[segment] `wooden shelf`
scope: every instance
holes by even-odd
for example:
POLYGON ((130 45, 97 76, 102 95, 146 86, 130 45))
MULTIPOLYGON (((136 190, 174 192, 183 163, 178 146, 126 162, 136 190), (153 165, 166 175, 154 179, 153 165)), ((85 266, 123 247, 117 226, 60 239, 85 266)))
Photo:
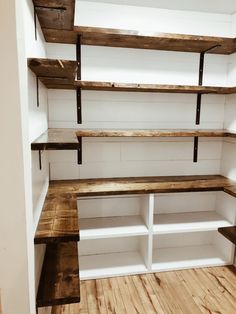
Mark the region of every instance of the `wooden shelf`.
MULTIPOLYGON (((77 200, 76 196, 66 195, 60 195, 56 194, 54 195, 47 195, 44 204, 34 239, 35 244, 50 243, 54 243, 74 241, 80 241, 79 230, 78 215, 77 204, 77 200)), ((49 192, 50 194, 50 187, 49 192)))
POLYGON ((28 59, 28 65, 29 67, 46 87, 50 88, 65 89, 74 89, 74 82, 78 67, 78 61, 72 61, 56 59, 48 59, 34 58, 32 59, 28 59))
POLYGON ((62 30, 72 30, 74 25, 74 16, 75 4, 75 0, 46 0, 48 1, 42 0, 32 0, 40 23, 42 28, 51 28, 59 31, 62 30))
POLYGON ((223 227, 218 229, 219 232, 230 241, 234 244, 236 245, 236 226, 233 226, 229 227, 223 227))
POLYGON ((88 179, 53 181, 50 182, 49 195, 62 194, 74 194, 79 197, 88 196, 116 195, 129 194, 167 193, 180 192, 214 191, 223 191, 225 187, 231 186, 236 183, 227 178, 220 175, 205 175, 201 176, 198 175, 194 176, 171 176, 149 177, 112 178, 102 179, 88 179))
POLYGON ((155 214, 154 217, 153 234, 165 234, 176 233, 200 231, 205 231, 216 230, 220 227, 227 227, 232 225, 227 219, 223 217, 215 211, 207 211, 205 212, 192 212, 165 214, 155 214))
POLYGON ((77 137, 75 131, 77 130, 73 129, 49 129, 45 132, 31 144, 31 149, 34 150, 77 150, 79 149, 79 145, 77 137))
POLYGON ((43 28, 45 39, 48 42, 76 44, 78 35, 81 35, 81 44, 85 45, 104 46, 114 47, 133 48, 159 50, 189 52, 202 52, 216 46, 218 46, 210 51, 208 53, 221 54, 225 54, 227 55, 236 52, 236 44, 233 38, 191 35, 167 33, 159 33, 146 31, 115 29, 91 27, 75 26, 73 30, 67 31, 60 31, 48 28, 43 28))
POLYGON ((80 302, 80 283, 79 274, 78 253, 77 242, 67 242, 69 243, 48 244, 46 250, 38 291, 37 298, 37 307, 42 307, 66 304, 72 303, 76 303, 80 302))
POLYGON ((230 133, 224 130, 220 129, 213 130, 209 129, 161 129, 157 130, 151 129, 153 130, 147 129, 140 130, 128 129, 124 130, 114 129, 81 129, 76 131, 77 138, 82 137, 223 137, 230 133))
POLYGON ((196 94, 231 94, 235 92, 235 88, 229 87, 200 86, 176 85, 147 84, 128 83, 110 82, 88 81, 75 81, 75 86, 79 87, 83 90, 111 91, 139 92, 163 93, 173 93, 196 94))
POLYGON ((33 151, 37 150, 80 150, 81 143, 79 138, 88 137, 154 137, 211 137, 215 138, 222 137, 229 137, 234 138, 236 137, 236 133, 231 132, 226 130, 218 129, 158 129, 160 130, 148 129, 139 130, 131 129, 122 130, 116 129, 72 129, 49 129, 45 132, 32 143, 31 144, 31 148, 33 151))

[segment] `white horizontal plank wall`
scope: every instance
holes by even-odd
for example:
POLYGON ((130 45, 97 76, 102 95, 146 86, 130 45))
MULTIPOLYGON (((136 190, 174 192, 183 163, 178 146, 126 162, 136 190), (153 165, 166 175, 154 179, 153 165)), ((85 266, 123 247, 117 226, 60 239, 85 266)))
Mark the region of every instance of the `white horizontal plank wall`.
POLYGON ((140 6, 129 6, 122 3, 120 5, 107 3, 77 0, 76 9, 75 24, 78 25, 104 27, 143 30, 159 32, 168 32, 188 34, 220 36, 231 36, 231 16, 227 14, 218 14, 204 13, 189 11, 168 10, 148 7, 140 6))
MULTIPOLYGON (((34 73, 28 68, 28 84, 27 88, 28 94, 29 114, 28 118, 29 128, 29 145, 46 130, 48 129, 47 89, 39 81, 39 107, 37 107, 37 100, 36 77, 34 73)), ((42 170, 39 169, 39 159, 38 152, 31 152, 31 163, 27 166, 31 167, 32 179, 32 208, 33 222, 32 231, 34 236, 36 230, 48 186, 49 176, 48 158, 47 153, 43 152, 42 155, 42 170)), ((35 57, 42 58, 46 56, 45 41, 39 23, 37 23, 37 40, 35 40, 34 13, 33 5, 31 0, 25 0, 24 9, 25 33, 25 38, 26 54, 27 58, 31 58, 35 57)), ((37 292, 42 263, 45 249, 43 245, 35 246, 35 288, 37 292)))

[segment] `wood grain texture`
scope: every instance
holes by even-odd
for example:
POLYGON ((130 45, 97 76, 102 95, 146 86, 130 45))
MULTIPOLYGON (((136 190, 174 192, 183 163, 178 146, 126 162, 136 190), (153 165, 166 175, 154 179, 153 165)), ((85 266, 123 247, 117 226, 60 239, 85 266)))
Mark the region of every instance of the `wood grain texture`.
POLYGON ((81 129, 76 132, 77 137, 196 137, 194 136, 201 137, 225 137, 225 131, 221 129, 212 130, 208 129, 163 129, 157 130, 151 129, 136 130, 128 129, 124 130, 114 129, 81 129))
POLYGON ((236 283, 235 268, 230 267, 214 267, 190 270, 185 270, 135 276, 112 278, 97 280, 81 281, 81 303, 54 307, 51 314, 105 314, 109 313, 126 314, 138 313, 153 314, 171 314, 175 313, 184 314, 230 314, 235 312, 236 304, 236 283))
POLYGON ((45 200, 41 215, 39 221, 35 236, 34 242, 35 244, 50 243, 66 242, 71 241, 80 241, 79 232, 78 214, 77 205, 77 200, 76 196, 72 196, 68 194, 63 196, 59 195, 48 195, 45 200))
POLYGON ((199 94, 197 93, 206 94, 229 94, 232 92, 232 88, 226 87, 202 86, 195 86, 171 85, 149 84, 123 83, 115 82, 110 82, 88 81, 75 81, 75 85, 85 90, 118 91, 135 92, 170 93, 176 93, 199 94))
POLYGON ((48 244, 46 250, 37 296, 37 307, 51 306, 72 303, 76 303, 80 302, 80 281, 79 276, 78 253, 77 242, 67 242, 69 243, 48 244))
POLYGON ((34 150, 76 150, 80 147, 79 146, 78 140, 74 129, 50 129, 45 132, 39 137, 31 144, 31 149, 34 150))
POLYGON ((141 130, 133 129, 125 129, 121 130, 117 129, 78 129, 80 130, 72 129, 49 129, 36 139, 31 145, 31 150, 79 150, 80 148, 79 138, 88 137, 212 137, 216 138, 221 137, 229 137, 234 138, 236 137, 236 133, 221 129, 155 129, 145 129, 141 130))
POLYGON ((74 22, 75 0, 33 0, 35 8, 40 24, 42 28, 50 28, 58 30, 73 30, 74 22))
POLYGON ((236 50, 236 43, 233 38, 229 38, 205 36, 189 35, 165 33, 161 33, 146 31, 115 29, 91 27, 75 26, 73 30, 63 33, 57 30, 48 28, 43 30, 46 41, 57 43, 68 43, 75 44, 77 41, 77 36, 81 35, 81 44, 86 45, 133 48, 159 50, 193 52, 197 52, 199 53, 207 50, 212 47, 217 46, 216 48, 209 51, 209 53, 222 54, 233 54, 236 50))
POLYGON ((223 227, 218 229, 219 232, 223 235, 230 241, 234 244, 236 245, 236 226, 231 226, 233 227, 223 227))
POLYGON ((72 61, 56 59, 33 58, 30 59, 28 59, 28 65, 31 70, 35 73, 46 87, 50 88, 50 84, 56 84, 62 88, 66 88, 73 87, 76 74, 78 67, 78 61, 72 61))
POLYGON ((207 191, 223 191, 225 187, 233 185, 235 183, 229 179, 220 175, 205 175, 201 176, 198 175, 194 176, 171 176, 149 177, 142 177, 95 179, 64 180, 50 181, 48 195, 74 194, 77 196, 89 196, 108 195, 131 194, 161 193, 182 192, 207 191))

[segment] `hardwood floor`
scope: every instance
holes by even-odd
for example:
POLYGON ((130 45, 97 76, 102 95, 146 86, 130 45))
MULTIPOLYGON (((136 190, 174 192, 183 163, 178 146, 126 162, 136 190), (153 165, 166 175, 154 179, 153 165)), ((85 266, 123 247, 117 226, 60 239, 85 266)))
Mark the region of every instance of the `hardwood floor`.
POLYGON ((94 280, 81 281, 81 303, 55 307, 52 309, 39 310, 39 314, 107 314, 113 313, 124 314, 152 314, 156 313, 161 314, 174 314, 178 313, 191 314, 232 314, 236 313, 236 268, 231 266, 227 267, 216 267, 159 273, 94 280))

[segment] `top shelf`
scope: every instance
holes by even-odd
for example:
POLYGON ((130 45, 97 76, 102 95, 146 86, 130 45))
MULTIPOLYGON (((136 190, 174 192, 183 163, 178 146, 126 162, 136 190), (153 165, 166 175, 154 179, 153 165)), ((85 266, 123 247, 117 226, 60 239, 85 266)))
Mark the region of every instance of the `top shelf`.
POLYGON ((183 34, 161 33, 146 31, 116 29, 92 27, 75 26, 72 30, 59 31, 51 28, 43 28, 44 35, 47 42, 61 43, 76 44, 78 39, 79 34, 81 37, 81 44, 84 45, 104 46, 113 47, 132 48, 158 50, 173 51, 201 53, 209 50, 209 53, 229 55, 236 52, 236 42, 234 38, 217 37, 209 36, 187 35, 183 34))

